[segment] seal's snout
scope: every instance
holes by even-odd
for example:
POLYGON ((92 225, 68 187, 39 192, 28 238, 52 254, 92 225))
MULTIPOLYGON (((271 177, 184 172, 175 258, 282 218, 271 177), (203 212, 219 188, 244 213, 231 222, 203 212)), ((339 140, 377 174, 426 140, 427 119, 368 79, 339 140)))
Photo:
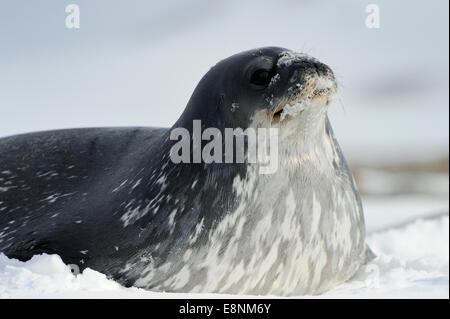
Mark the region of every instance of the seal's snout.
POLYGON ((288 51, 281 53, 278 61, 277 66, 281 74, 286 78, 285 94, 286 99, 281 101, 281 103, 274 108, 272 112, 272 120, 276 122, 295 117, 300 114, 311 105, 311 101, 317 99, 321 99, 321 103, 316 103, 313 105, 327 105, 329 101, 334 97, 337 91, 337 87, 334 75, 330 67, 316 59, 305 54, 297 53, 288 51))

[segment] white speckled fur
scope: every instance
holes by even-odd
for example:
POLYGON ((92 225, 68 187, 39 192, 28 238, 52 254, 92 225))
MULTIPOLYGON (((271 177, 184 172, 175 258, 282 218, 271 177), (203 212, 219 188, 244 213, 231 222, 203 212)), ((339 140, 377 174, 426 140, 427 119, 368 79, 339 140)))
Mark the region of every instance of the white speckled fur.
MULTIPOLYGON (((182 265, 164 264, 156 268, 151 265, 147 267, 147 275, 139 279, 135 284, 143 287, 169 269, 180 269, 172 274, 170 278, 151 288, 152 290, 287 295, 316 294, 325 291, 350 278, 365 260, 365 234, 362 210, 353 187, 352 177, 334 168, 333 162, 340 163, 341 159, 332 136, 328 135, 325 128, 327 103, 323 98, 315 98, 299 116, 279 124, 279 170, 273 175, 259 175, 257 164, 249 165, 246 179, 235 178, 233 185, 235 195, 240 199, 236 210, 227 214, 208 234, 207 244, 199 247, 195 245, 202 230, 202 220, 197 226, 190 239, 190 247, 182 257, 182 265)), ((253 127, 268 127, 267 116, 262 113, 254 116, 253 127)))

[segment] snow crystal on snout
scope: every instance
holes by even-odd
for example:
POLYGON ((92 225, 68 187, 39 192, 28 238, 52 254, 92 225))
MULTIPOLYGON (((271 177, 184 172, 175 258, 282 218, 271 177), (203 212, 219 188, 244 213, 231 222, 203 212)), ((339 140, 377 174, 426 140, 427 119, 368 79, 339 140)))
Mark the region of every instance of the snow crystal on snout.
POLYGON ((278 73, 272 77, 270 83, 269 82, 269 87, 273 87, 280 79, 280 74, 278 73))
POLYGON ((333 78, 329 77, 319 76, 317 79, 315 90, 324 90, 333 88, 335 85, 333 78))
POLYGON ((288 51, 282 51, 284 52, 280 53, 279 58, 277 64, 278 67, 285 66, 283 67, 288 67, 294 63, 297 62, 305 61, 306 60, 311 61, 315 61, 317 60, 307 54, 288 51))
POLYGON ((310 101, 307 99, 293 105, 287 105, 284 107, 282 112, 280 116, 280 120, 283 121, 286 117, 287 116, 294 116, 299 113, 305 109, 307 104, 310 101))

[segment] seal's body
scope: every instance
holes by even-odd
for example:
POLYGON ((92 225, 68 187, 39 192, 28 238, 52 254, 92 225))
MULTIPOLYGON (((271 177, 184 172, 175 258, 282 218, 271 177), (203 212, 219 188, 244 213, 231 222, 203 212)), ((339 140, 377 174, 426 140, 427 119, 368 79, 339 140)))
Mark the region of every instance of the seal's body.
POLYGON ((59 254, 66 263, 101 271, 127 286, 132 285, 158 291, 235 293, 288 295, 321 293, 350 278, 366 260, 365 231, 361 202, 352 177, 333 134, 326 115, 329 99, 337 89, 331 69, 312 58, 283 49, 270 47, 240 53, 220 62, 208 72, 198 85, 183 114, 171 129, 157 128, 115 128, 64 130, 14 136, 0 140, 0 250, 10 257, 26 260, 39 253, 59 254), (279 133, 279 168, 271 175, 259 175, 258 164, 244 163, 174 163, 169 154, 174 143, 169 136, 175 127, 193 131, 193 120, 201 120, 202 128, 213 127, 223 132, 226 128, 277 128, 279 133))

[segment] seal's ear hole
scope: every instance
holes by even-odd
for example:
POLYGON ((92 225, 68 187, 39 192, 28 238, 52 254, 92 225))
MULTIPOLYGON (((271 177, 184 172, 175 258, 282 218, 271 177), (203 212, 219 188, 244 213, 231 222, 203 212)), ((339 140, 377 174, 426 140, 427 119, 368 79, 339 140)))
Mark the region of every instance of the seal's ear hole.
POLYGON ((258 69, 251 75, 250 82, 255 85, 260 86, 264 86, 269 84, 271 79, 270 71, 265 69, 258 69))

